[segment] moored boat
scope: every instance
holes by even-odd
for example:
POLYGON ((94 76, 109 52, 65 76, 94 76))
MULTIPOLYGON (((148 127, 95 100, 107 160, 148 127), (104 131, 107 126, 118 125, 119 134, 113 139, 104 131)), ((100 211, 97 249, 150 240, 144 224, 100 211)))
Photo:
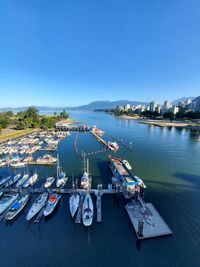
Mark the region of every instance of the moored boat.
POLYGON ((124 160, 122 161, 124 165, 125 165, 128 170, 132 170, 132 168, 128 161, 126 160, 124 160))
POLYGON ((48 193, 46 192, 40 195, 39 196, 33 204, 30 209, 26 217, 26 220, 31 220, 45 205, 48 197, 48 193))
POLYGON ((4 185, 6 187, 8 187, 12 185, 17 182, 20 178, 21 177, 21 173, 20 173, 16 175, 12 178, 7 181, 4 185))
POLYGON ((26 194, 22 196, 11 205, 6 214, 4 218, 5 218, 6 221, 11 220, 15 218, 23 209, 26 205, 28 202, 29 198, 29 194, 26 194))
POLYGON ((89 161, 87 158, 87 165, 85 159, 85 154, 84 156, 84 170, 83 168, 84 172, 83 175, 81 179, 81 188, 85 189, 89 189, 90 185, 89 170, 89 161))
POLYGON ((26 166, 26 163, 24 162, 19 161, 19 162, 10 163, 10 166, 14 168, 22 168, 26 166))
POLYGON ((31 185, 35 184, 38 179, 38 175, 36 172, 35 174, 28 178, 28 179, 23 185, 24 189, 25 188, 29 186, 33 186, 31 185))
POLYGON ((80 195, 76 193, 74 194, 72 194, 69 199, 69 205, 72 218, 73 218, 78 208, 80 200, 80 195))
POLYGON ((0 162, 0 167, 5 167, 7 164, 7 162, 0 162))
POLYGON ((82 218, 84 226, 89 226, 91 225, 93 221, 93 217, 94 209, 92 199, 89 193, 87 193, 84 199, 82 209, 82 218))
POLYGON ((124 194, 126 191, 126 198, 129 198, 134 195, 136 191, 141 192, 143 192, 144 188, 146 188, 146 187, 141 179, 131 174, 124 164, 122 160, 119 158, 111 158, 109 164, 111 170, 113 174, 120 186, 124 191, 124 194))
POLYGON ((60 199, 61 199, 61 196, 58 194, 51 194, 48 201, 46 206, 43 212, 43 215, 46 217, 50 215, 55 209, 58 204, 60 199))
POLYGON ((19 179, 15 186, 18 187, 22 186, 27 180, 28 180, 29 176, 28 174, 24 174, 22 177, 22 178, 19 179))
POLYGON ((44 188, 48 188, 51 187, 51 186, 55 180, 55 178, 53 177, 48 177, 46 180, 45 184, 44 182, 44 188))
POLYGON ((0 182, 0 186, 2 186, 13 177, 9 176, 8 176, 6 177, 1 179, 0 182))
POLYGON ((16 194, 4 194, 2 198, 0 200, 0 214, 1 214, 9 208, 18 197, 20 195, 16 194))
POLYGON ((119 146, 118 146, 117 142, 114 142, 108 141, 108 146, 110 150, 118 151, 119 150, 119 146))

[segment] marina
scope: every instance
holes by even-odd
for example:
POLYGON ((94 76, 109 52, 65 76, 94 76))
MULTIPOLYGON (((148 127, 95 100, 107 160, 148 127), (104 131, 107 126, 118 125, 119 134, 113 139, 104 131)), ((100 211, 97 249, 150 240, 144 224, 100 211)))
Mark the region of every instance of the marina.
MULTIPOLYGON (((48 217, 59 204, 59 201, 63 194, 70 195, 69 205, 72 218, 75 216, 75 223, 80 225, 81 221, 87 227, 92 224, 94 215, 94 206, 96 209, 96 222, 102 223, 102 198, 104 194, 119 196, 121 194, 128 202, 125 207, 127 213, 134 228, 138 239, 142 239, 173 234, 154 207, 150 204, 144 202, 143 197, 146 187, 143 181, 138 177, 130 173, 132 168, 128 161, 109 157, 108 164, 112 172, 113 176, 111 180, 112 184, 108 184, 107 189, 102 187, 102 185, 97 185, 97 189, 92 189, 92 177, 89 170, 89 160, 85 157, 89 155, 94 155, 98 152, 106 152, 106 150, 100 150, 86 153, 82 151, 83 165, 83 175, 80 181, 80 188, 78 188, 78 184, 73 182, 72 188, 66 188, 66 183, 68 179, 65 173, 61 169, 58 154, 56 158, 49 154, 44 154, 33 161, 33 156, 26 156, 26 165, 48 165, 57 164, 57 172, 56 187, 53 186, 55 179, 54 177, 49 177, 42 187, 32 187, 38 181, 38 175, 36 172, 30 176, 26 173, 22 178, 20 173, 14 177, 9 176, 0 180, 3 186, 0 189, 1 194, 14 194, 21 197, 21 201, 26 205, 28 201, 28 196, 32 195, 39 194, 38 198, 27 216, 28 221, 34 216, 34 222, 38 223, 42 220, 43 216, 48 217), (142 220, 149 210, 149 216, 156 227, 149 231, 147 220, 142 220), (39 205, 41 196, 44 196, 43 202, 39 205), (95 207, 93 203, 93 199, 92 195, 96 198, 95 207), (145 206, 145 211, 142 213, 141 211, 145 206), (23 195, 27 197, 23 201, 23 195), (131 202, 134 198, 137 202, 131 202), (13 186, 16 182, 18 186, 13 186)), ((36 152, 37 149, 41 151, 45 150, 49 151, 52 147, 40 147, 44 142, 51 146, 58 145, 59 141, 69 136, 68 131, 79 131, 90 132, 97 140, 105 145, 106 149, 117 151, 118 149, 117 143, 113 143, 105 140, 101 137, 106 133, 95 126, 91 127, 87 126, 79 126, 71 127, 61 127, 58 132, 50 132, 36 133, 20 139, 9 142, 9 146, 3 145, 1 148, 1 154, 10 154, 12 157, 8 159, 23 169, 22 161, 20 159, 16 150, 19 149, 19 154, 23 155, 27 149, 36 152), (30 143, 35 145, 36 147, 29 148, 30 143), (13 159, 12 153, 17 153, 13 159), (19 146, 23 143, 23 147, 19 146)), ((77 132, 74 143, 76 154, 79 155, 77 144, 78 136, 77 132)), ((3 215, 1 215, 1 220, 13 217, 5 214, 3 209, 3 215)), ((4 162, 4 157, 0 162, 4 162)), ((15 204, 16 208, 18 204, 15 204)))

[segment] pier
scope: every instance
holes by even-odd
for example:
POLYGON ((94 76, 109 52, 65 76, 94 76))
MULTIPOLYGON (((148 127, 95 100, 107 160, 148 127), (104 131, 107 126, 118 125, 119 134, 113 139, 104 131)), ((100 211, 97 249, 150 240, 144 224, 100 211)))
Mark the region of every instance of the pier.
POLYGON ((136 234, 138 239, 145 239, 159 237, 169 235, 173 234, 171 230, 168 226, 155 208, 152 203, 145 203, 145 208, 138 204, 134 203, 130 203, 125 206, 125 207, 136 234))
POLYGON ((108 143, 109 142, 107 142, 103 139, 97 134, 93 131, 91 129, 90 133, 94 136, 95 136, 98 141, 102 143, 109 149, 110 149, 110 147, 108 143))

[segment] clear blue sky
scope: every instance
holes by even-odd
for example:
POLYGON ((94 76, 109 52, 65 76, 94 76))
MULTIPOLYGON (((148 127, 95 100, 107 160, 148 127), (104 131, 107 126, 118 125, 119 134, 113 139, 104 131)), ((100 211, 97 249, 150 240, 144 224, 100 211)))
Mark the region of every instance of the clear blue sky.
POLYGON ((186 0, 59 0, 0 0, 0 107, 32 105, 69 106, 84 104, 94 100, 113 100, 124 99, 149 101, 156 98, 160 103, 166 99, 172 100, 184 96, 195 96, 200 94, 200 0, 186 0))

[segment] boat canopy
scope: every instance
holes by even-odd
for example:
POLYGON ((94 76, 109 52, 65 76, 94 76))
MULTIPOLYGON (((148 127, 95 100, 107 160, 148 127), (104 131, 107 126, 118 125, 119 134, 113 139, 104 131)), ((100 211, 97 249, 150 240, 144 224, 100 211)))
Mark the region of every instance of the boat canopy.
POLYGON ((138 185, 140 183, 138 182, 128 182, 127 185, 129 186, 134 185, 138 185))

